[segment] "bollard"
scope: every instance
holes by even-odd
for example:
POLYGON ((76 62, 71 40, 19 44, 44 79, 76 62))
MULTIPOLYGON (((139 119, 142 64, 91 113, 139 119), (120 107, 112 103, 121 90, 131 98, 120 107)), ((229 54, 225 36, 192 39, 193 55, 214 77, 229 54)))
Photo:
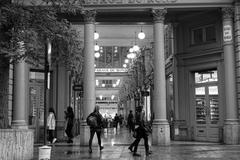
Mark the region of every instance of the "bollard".
POLYGON ((50 160, 51 154, 51 147, 47 146, 41 146, 43 147, 39 147, 39 159, 37 160, 50 160))

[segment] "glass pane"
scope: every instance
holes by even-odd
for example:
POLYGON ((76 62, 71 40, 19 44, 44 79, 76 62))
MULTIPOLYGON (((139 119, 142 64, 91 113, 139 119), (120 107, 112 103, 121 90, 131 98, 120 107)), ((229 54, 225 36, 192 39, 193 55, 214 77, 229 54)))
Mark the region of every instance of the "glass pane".
POLYGON ((197 124, 206 124, 206 106, 205 108, 206 104, 205 97, 201 96, 197 96, 195 100, 196 104, 196 120, 197 124))
POLYGON ((206 40, 207 42, 216 41, 216 33, 215 26, 209 26, 205 28, 206 32, 206 40))
POLYGON ((218 81, 217 71, 215 70, 208 70, 210 71, 199 72, 195 72, 195 83, 204 83, 218 81))
POLYGON ((218 97, 218 86, 209 86, 208 89, 209 93, 209 97, 210 115, 209 113, 211 124, 217 124, 219 120, 219 112, 218 97))
POLYGON ((208 87, 209 91, 209 95, 218 95, 218 86, 210 86, 208 87))
POLYGON ((205 95, 205 87, 197 87, 199 88, 195 88, 195 95, 205 95))
POLYGON ((218 96, 210 96, 210 116, 211 124, 217 124, 219 120, 219 109, 218 100, 218 96))
POLYGON ((200 29, 196 29, 192 31, 193 33, 193 44, 198 44, 203 42, 203 31, 201 27, 200 29))

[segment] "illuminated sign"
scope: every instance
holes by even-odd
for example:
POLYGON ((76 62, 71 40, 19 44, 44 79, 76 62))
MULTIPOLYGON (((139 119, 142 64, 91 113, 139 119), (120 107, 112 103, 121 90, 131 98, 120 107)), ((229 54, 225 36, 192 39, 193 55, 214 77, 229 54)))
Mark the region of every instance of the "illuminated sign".
POLYGON ((87 5, 104 5, 109 4, 107 5, 111 4, 113 5, 120 4, 168 4, 177 2, 177 0, 86 0, 85 3, 87 5))
POLYGON ((124 68, 95 68, 95 72, 128 72, 128 69, 124 68))

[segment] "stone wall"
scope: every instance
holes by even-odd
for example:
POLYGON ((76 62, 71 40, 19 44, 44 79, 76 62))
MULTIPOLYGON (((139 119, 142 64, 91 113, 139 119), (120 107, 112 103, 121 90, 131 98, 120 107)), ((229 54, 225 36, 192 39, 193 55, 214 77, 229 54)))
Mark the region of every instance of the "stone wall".
POLYGON ((34 134, 33 130, 25 129, 0 129, 0 160, 30 160, 33 158, 34 140, 34 134))
POLYGON ((8 128, 9 123, 8 122, 8 96, 9 92, 8 88, 9 72, 9 64, 5 62, 8 62, 6 58, 3 58, 1 55, 0 60, 0 128, 8 128))

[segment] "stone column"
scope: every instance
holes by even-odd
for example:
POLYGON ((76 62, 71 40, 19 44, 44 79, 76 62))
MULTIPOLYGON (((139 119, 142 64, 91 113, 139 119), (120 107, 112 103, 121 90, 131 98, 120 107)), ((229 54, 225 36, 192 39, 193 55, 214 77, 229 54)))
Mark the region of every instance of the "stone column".
POLYGON ((237 144, 238 142, 238 115, 236 95, 236 91, 235 62, 233 36, 233 9, 231 8, 224 8, 222 9, 223 17, 223 44, 224 58, 225 82, 225 86, 226 106, 225 104, 226 110, 226 117, 224 125, 224 143, 229 144, 237 144))
POLYGON ((13 111, 12 128, 27 129, 28 129, 27 114, 28 108, 28 95, 29 89, 28 91, 29 84, 28 86, 29 80, 29 70, 28 66, 25 61, 26 60, 22 60, 20 61, 15 63, 14 66, 14 82, 13 101, 13 111))
POLYGON ((88 145, 90 130, 89 131, 89 126, 87 126, 86 121, 87 116, 94 110, 95 104, 95 74, 94 59, 95 61, 94 54, 94 37, 95 19, 96 11, 94 10, 86 10, 81 13, 83 14, 85 23, 84 28, 84 76, 83 87, 84 85, 83 92, 83 121, 81 122, 80 135, 80 145, 88 145))
POLYGON ((170 143, 170 131, 169 124, 167 120, 166 109, 166 81, 165 68, 164 47, 164 23, 165 15, 168 11, 165 9, 153 9, 152 12, 154 19, 154 32, 153 30, 154 36, 154 78, 153 103, 154 113, 153 130, 152 141, 153 145, 169 145, 170 143))
MULTIPOLYGON (((240 110, 239 105, 240 107, 240 86, 239 88, 240 84, 240 0, 236 0, 235 5, 235 13, 234 17, 235 25, 235 46, 236 62, 236 85, 238 86, 237 89, 237 102, 238 110, 240 110)), ((240 135, 239 137, 239 144, 240 142, 240 135)), ((240 132, 240 128, 239 126, 239 130, 240 132)))

